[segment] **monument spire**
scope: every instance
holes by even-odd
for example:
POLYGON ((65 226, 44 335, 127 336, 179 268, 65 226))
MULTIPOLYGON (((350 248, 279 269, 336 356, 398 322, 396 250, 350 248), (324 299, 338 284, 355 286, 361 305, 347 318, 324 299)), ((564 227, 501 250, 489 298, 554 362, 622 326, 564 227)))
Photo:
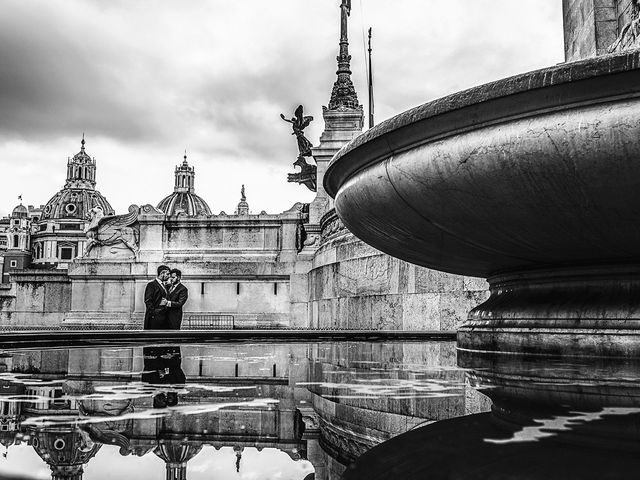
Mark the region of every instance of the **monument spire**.
POLYGON ((351 0, 343 0, 340 6, 341 10, 341 30, 339 46, 339 54, 337 58, 338 67, 337 72, 337 79, 334 84, 328 108, 329 110, 346 109, 356 109, 360 107, 355 89, 350 76, 351 75, 350 64, 351 57, 348 51, 348 19, 351 9, 351 0))

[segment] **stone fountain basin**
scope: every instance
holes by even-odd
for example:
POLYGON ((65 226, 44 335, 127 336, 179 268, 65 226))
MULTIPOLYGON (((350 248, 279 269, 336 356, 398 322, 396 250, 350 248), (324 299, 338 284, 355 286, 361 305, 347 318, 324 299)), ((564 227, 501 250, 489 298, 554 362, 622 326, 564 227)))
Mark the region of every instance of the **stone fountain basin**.
POLYGON ((334 157, 324 177, 324 188, 334 199, 337 212, 349 231, 379 250, 412 263, 457 274, 486 277, 499 272, 545 266, 614 263, 640 260, 640 57, 638 51, 563 64, 493 82, 430 102, 391 118, 353 140, 334 157))

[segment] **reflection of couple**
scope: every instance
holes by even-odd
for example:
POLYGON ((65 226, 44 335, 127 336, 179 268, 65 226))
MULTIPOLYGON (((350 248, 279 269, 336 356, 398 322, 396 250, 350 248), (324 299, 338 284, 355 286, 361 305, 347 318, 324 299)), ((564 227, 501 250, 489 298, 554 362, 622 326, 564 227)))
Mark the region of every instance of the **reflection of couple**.
POLYGON ((158 347, 143 347, 144 369, 141 380, 146 383, 158 386, 163 385, 170 386, 170 388, 157 390, 153 397, 153 408, 162 408, 176 406, 178 402, 178 393, 175 389, 184 386, 186 378, 181 366, 181 351, 179 346, 162 346, 158 347))
POLYGON ((163 265, 157 268, 157 278, 147 284, 144 296, 144 300, 146 307, 146 311, 144 321, 144 329, 180 329, 183 312, 183 307, 188 298, 188 290, 181 282, 181 271, 177 269, 171 269, 167 266, 163 265))

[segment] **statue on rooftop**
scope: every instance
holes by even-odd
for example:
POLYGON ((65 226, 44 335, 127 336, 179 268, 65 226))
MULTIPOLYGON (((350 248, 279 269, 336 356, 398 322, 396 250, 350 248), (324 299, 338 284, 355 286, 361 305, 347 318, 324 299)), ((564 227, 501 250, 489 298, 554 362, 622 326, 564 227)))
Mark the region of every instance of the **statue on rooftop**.
POLYGON ((303 157, 312 155, 311 151, 312 143, 304 136, 303 131, 310 123, 314 118, 311 116, 303 116, 303 106, 299 105, 295 111, 294 115, 291 119, 287 119, 282 113, 280 117, 285 121, 292 124, 293 131, 292 134, 296 136, 299 152, 299 156, 303 157))

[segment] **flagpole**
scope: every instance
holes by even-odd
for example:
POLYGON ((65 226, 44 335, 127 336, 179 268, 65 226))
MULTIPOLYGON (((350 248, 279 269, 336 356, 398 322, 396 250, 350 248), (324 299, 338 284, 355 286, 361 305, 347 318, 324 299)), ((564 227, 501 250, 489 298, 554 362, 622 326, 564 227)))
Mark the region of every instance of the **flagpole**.
POLYGON ((368 33, 368 51, 369 73, 368 82, 369 104, 369 128, 372 128, 374 124, 374 108, 373 85, 372 62, 372 52, 371 43, 372 33, 372 29, 370 26, 368 33))

